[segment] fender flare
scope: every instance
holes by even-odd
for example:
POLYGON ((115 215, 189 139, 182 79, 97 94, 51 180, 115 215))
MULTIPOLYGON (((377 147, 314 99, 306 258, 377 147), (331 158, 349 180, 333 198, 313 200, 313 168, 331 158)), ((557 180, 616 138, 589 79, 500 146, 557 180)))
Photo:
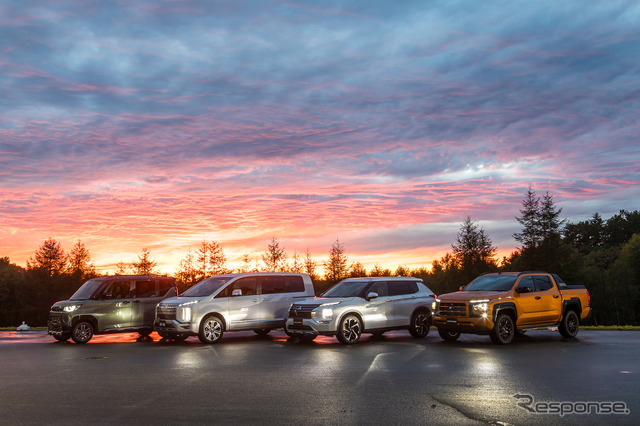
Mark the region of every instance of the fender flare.
POLYGON ((492 319, 495 322, 499 314, 503 312, 511 312, 513 316, 514 324, 517 322, 517 310, 516 306, 514 302, 505 302, 501 303, 498 303, 493 306, 492 319))

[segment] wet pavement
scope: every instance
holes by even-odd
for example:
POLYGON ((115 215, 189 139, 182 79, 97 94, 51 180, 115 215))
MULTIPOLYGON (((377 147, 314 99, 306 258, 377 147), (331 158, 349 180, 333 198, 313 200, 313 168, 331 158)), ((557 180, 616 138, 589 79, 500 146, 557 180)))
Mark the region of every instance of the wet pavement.
POLYGON ((320 337, 310 344, 289 339, 282 331, 274 331, 264 339, 250 332, 227 333, 217 345, 202 345, 194 336, 183 343, 165 342, 155 333, 143 340, 137 334, 97 335, 87 344, 59 343, 41 330, 24 332, 0 331, 0 400, 1 424, 167 424, 192 423, 249 424, 569 424, 640 424, 640 332, 582 330, 576 339, 562 339, 558 332, 533 331, 508 346, 494 346, 487 336, 463 335, 458 342, 443 342, 433 330, 426 339, 413 339, 404 331, 391 332, 378 339, 365 334, 357 345, 343 346, 333 337, 320 337), (563 416, 553 410, 563 408, 563 416), (612 414, 617 410, 628 414, 612 414))

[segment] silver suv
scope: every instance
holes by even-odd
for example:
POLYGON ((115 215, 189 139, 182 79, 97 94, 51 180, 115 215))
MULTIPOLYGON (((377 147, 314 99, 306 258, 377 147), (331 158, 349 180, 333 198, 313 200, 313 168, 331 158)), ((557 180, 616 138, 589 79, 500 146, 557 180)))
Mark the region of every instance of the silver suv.
POLYGON ((288 309, 296 300, 314 295, 313 284, 308 274, 294 273, 240 273, 215 276, 203 280, 177 297, 164 300, 157 306, 154 328, 160 336, 170 339, 180 341, 192 336, 198 336, 202 343, 209 344, 218 342, 226 331, 254 330, 258 335, 267 335, 271 329, 284 327, 288 309))
POLYGON ((285 330, 288 335, 311 341, 319 335, 334 336, 343 344, 355 344, 363 332, 381 336, 386 331, 397 329, 407 329, 413 337, 420 338, 426 337, 429 332, 432 319, 432 308, 435 297, 434 293, 419 279, 407 277, 370 277, 368 278, 352 278, 341 281, 317 298, 310 298, 298 301, 291 306, 285 330))
POLYGON ((148 336, 153 330, 155 307, 162 299, 176 295, 175 279, 170 277, 146 276, 122 276, 100 277, 89 280, 82 285, 68 300, 56 302, 51 308, 48 321, 48 334, 60 341, 65 341, 70 338, 75 342, 81 344, 89 342, 94 334, 137 332, 142 336, 148 336))

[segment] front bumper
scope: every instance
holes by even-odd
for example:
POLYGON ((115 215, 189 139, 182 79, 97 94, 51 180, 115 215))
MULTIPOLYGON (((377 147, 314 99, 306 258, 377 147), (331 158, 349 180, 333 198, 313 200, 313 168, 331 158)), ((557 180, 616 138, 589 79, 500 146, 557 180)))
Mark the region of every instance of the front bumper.
POLYGON ((337 333, 335 320, 327 321, 329 322, 314 320, 316 319, 296 318, 288 318, 286 322, 286 329, 289 334, 298 335, 316 336, 319 335, 332 336, 337 333))
POLYGON ((182 323, 176 320, 166 319, 158 319, 156 318, 154 322, 153 328, 156 332, 171 335, 173 334, 190 335, 194 336, 198 334, 197 331, 192 331, 192 323, 182 323))
POLYGON ((439 330, 464 333, 485 335, 490 333, 493 328, 494 324, 490 317, 485 318, 483 317, 457 317, 438 315, 433 315, 433 325, 437 327, 439 330))
POLYGON ((63 312, 57 312, 51 311, 49 315, 47 326, 49 335, 57 336, 70 335, 72 326, 71 321, 71 317, 67 314, 63 312))

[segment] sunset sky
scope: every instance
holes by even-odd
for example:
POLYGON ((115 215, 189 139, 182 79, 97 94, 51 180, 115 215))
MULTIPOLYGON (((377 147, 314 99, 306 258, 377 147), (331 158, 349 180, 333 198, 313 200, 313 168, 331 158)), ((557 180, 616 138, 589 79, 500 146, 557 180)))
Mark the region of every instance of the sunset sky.
POLYGON ((67 252, 81 239, 100 272, 112 272, 116 262, 132 263, 146 247, 162 271, 171 273, 186 253, 204 241, 221 241, 230 266, 237 266, 245 252, 258 259, 271 238, 277 238, 288 254, 310 252, 319 262, 326 259, 332 244, 338 237, 351 261, 360 261, 367 267, 426 266, 449 251, 466 215, 483 227, 503 256, 517 247, 512 234, 522 229, 515 219, 529 184, 541 195, 549 190, 566 220, 577 223, 599 212, 605 219, 621 210, 640 210, 640 4, 636 1, 226 1, 36 1, 0 0, 0 255, 21 266, 49 236, 59 241, 67 252))

